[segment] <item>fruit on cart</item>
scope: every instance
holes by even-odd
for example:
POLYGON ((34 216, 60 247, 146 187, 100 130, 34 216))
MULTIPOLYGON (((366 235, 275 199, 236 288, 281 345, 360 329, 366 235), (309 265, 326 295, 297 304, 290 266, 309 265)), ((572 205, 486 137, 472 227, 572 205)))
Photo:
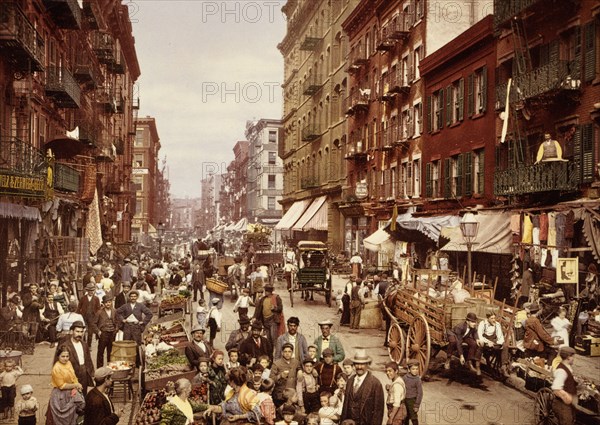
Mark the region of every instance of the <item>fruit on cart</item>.
POLYGON ((159 355, 155 358, 149 359, 146 365, 146 371, 152 371, 161 369, 166 371, 177 370, 189 370, 190 365, 188 360, 186 356, 182 354, 175 350, 170 350, 159 355))
POLYGON ((161 300, 160 307, 162 309, 167 309, 171 308, 180 307, 186 302, 186 297, 179 295, 171 295, 161 300))
POLYGON ((153 391, 147 394, 136 416, 136 425, 142 425, 151 424, 159 422, 161 417, 160 410, 167 401, 167 393, 163 390, 156 390, 158 391, 153 391))

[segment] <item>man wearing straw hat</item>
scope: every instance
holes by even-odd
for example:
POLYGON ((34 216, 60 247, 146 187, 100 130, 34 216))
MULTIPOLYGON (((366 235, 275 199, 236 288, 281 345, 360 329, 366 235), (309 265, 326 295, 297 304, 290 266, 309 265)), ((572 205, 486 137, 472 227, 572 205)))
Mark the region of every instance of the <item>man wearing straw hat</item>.
POLYGON ((383 423, 384 409, 384 395, 381 382, 368 370, 372 360, 367 354, 365 349, 360 349, 356 351, 352 360, 356 373, 348 381, 346 388, 342 412, 340 420, 343 421, 349 419, 353 420, 356 425, 362 425, 379 424, 383 423))

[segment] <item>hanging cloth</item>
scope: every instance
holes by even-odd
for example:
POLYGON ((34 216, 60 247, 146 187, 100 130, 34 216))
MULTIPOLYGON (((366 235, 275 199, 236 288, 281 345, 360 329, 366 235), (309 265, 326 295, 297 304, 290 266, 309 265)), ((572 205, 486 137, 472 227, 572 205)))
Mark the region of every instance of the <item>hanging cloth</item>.
POLYGON ((532 236, 533 226, 532 221, 530 215, 526 214, 525 213, 523 220, 523 232, 521 242, 527 244, 531 244, 532 242, 532 236))
POLYGON ((548 238, 548 217, 546 213, 541 213, 539 219, 540 217, 540 242, 545 244, 547 242, 548 238))
POLYGON ((574 238, 575 228, 574 230, 575 222, 575 214, 573 210, 570 210, 566 215, 566 219, 564 227, 564 235, 565 239, 572 239, 574 238))
POLYGON ((556 246, 556 213, 552 212, 548 214, 548 238, 547 245, 552 246, 556 246))

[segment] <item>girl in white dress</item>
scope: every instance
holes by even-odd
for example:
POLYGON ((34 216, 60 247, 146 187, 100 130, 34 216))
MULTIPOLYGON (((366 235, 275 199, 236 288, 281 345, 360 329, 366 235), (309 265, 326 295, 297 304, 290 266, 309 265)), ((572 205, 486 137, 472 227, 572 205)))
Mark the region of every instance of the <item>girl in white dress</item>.
POLYGON ((553 329, 551 336, 554 337, 560 337, 563 341, 560 345, 560 347, 569 346, 569 333, 572 325, 570 321, 566 317, 567 311, 564 307, 560 307, 558 311, 558 315, 551 320, 551 325, 553 329))

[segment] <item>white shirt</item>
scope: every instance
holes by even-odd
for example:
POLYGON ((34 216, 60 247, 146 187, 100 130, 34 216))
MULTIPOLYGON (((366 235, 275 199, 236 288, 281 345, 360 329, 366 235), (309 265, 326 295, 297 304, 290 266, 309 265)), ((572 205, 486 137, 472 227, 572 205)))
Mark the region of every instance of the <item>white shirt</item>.
POLYGON ((81 365, 85 364, 85 357, 84 353, 83 344, 80 342, 72 342, 74 347, 76 351, 79 362, 80 366, 81 365))
POLYGON ((206 352, 206 346, 204 342, 205 341, 194 341, 196 345, 202 349, 202 351, 206 352))
MULTIPOLYGON (((331 335, 330 335, 327 337, 322 336, 321 349, 321 353, 327 348, 329 348, 329 342, 331 338, 331 335), (328 339, 325 339, 326 338, 328 339)), ((322 357, 322 354, 321 355, 322 357)))
POLYGON ((497 321, 494 327, 486 320, 481 321, 478 326, 478 337, 486 343, 492 343, 502 345, 504 344, 504 336, 500 325, 497 321), (492 336, 494 333, 494 329, 495 329, 497 340, 496 342, 491 341, 486 338, 486 336, 492 336))
MULTIPOLYGON (((564 385, 567 378, 568 377, 567 372, 562 369, 557 368, 553 373, 554 377, 551 387, 552 390, 564 390, 564 385)), ((569 365, 565 364, 565 365, 571 372, 572 374, 572 367, 569 365)))

